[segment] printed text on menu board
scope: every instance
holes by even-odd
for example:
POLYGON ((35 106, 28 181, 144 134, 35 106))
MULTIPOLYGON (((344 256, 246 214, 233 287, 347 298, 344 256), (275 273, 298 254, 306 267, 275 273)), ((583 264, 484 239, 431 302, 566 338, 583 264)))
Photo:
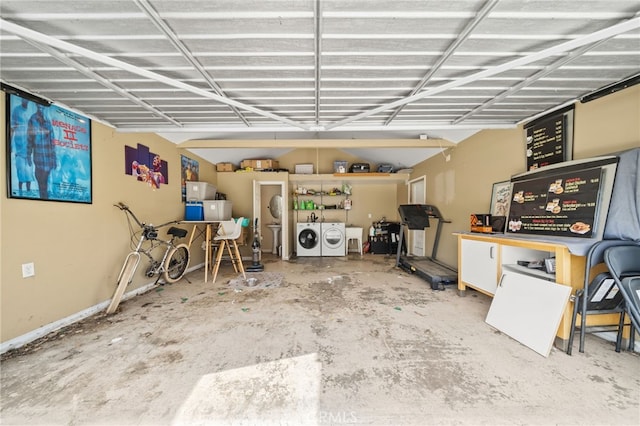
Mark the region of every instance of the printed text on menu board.
POLYGON ((545 121, 533 127, 527 129, 527 144, 526 148, 527 160, 527 170, 532 170, 552 164, 560 163, 565 160, 565 154, 566 146, 565 137, 566 129, 563 115, 550 120, 545 121))
POLYGON ((591 237, 594 231, 595 217, 602 172, 601 167, 564 173, 552 176, 547 176, 514 183, 510 208, 507 233, 528 234, 562 236, 585 238, 591 237))

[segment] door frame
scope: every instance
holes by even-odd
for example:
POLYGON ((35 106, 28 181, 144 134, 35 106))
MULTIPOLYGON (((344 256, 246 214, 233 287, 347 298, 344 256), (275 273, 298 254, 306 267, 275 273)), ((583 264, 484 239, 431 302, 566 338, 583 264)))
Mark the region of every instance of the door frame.
MULTIPOLYGON (((290 256, 289 243, 290 243, 289 232, 290 223, 289 222, 289 198, 287 188, 287 182, 281 181, 267 181, 253 180, 253 220, 258 219, 259 226, 262 231, 264 224, 261 215, 261 207, 262 203, 261 198, 261 194, 262 186, 279 186, 283 204, 282 211, 280 237, 282 247, 281 254, 281 260, 289 260, 290 256)), ((255 222, 251 224, 253 228, 255 222)))
MULTIPOLYGON (((409 180, 407 185, 408 191, 408 195, 407 197, 409 204, 422 204, 426 203, 426 176, 423 175, 416 178, 409 180), (413 200, 413 188, 417 183, 421 183, 423 188, 422 200, 417 202, 413 200)), ((408 249, 408 253, 417 256, 426 256, 426 247, 425 249, 426 237, 425 230, 420 231, 418 230, 408 230, 408 240, 407 245, 408 249), (414 245, 417 240, 417 233, 422 233, 422 246, 421 253, 416 252, 418 251, 414 245)))

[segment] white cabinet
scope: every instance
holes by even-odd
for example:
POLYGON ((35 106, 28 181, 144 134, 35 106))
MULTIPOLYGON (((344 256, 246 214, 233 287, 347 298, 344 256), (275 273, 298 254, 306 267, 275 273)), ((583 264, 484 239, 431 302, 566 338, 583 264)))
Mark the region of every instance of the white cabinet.
POLYGON ((552 281, 556 280, 555 275, 518 265, 519 261, 541 261, 547 258, 555 257, 554 247, 548 245, 541 249, 541 247, 530 248, 521 242, 514 242, 506 239, 490 238, 475 236, 461 237, 459 241, 460 265, 459 272, 459 289, 464 290, 460 285, 469 286, 488 295, 494 295, 501 276, 506 269, 552 281))
MULTIPOLYGON (((539 241, 469 233, 458 233, 458 289, 461 295, 464 294, 467 286, 493 297, 502 290, 497 288, 500 278, 503 274, 512 276, 516 293, 522 293, 523 289, 517 290, 518 282, 531 282, 543 287, 554 283, 569 287, 569 292, 582 288, 584 280, 585 257, 570 254, 567 246, 559 242, 539 241), (530 261, 546 259, 552 257, 556 259, 556 274, 552 274, 518 265, 518 261, 530 261)), ((564 303, 563 313, 556 334, 556 345, 564 350, 570 333, 572 310, 572 303, 564 303)), ((528 295, 521 300, 529 304, 528 295)), ((542 296, 542 305, 547 296, 542 296)))
POLYGON ((460 247, 460 265, 460 280, 476 289, 491 295, 495 294, 498 281, 498 244, 490 242, 462 239, 460 247))

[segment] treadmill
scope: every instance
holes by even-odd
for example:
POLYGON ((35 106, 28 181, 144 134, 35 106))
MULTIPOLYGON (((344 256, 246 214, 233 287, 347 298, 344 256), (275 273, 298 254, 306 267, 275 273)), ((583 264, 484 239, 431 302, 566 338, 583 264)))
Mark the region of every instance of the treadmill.
POLYGON ((396 262, 396 266, 411 274, 416 274, 430 283, 432 290, 444 290, 444 285, 457 284, 458 276, 457 270, 437 260, 436 255, 443 223, 452 223, 443 219, 438 209, 431 205, 411 204, 409 205, 400 205, 398 209, 401 219, 402 227, 400 232, 396 262), (401 249, 404 236, 404 228, 411 230, 424 230, 424 228, 430 227, 430 218, 434 218, 438 220, 434 242, 431 256, 415 256, 403 255, 401 249))

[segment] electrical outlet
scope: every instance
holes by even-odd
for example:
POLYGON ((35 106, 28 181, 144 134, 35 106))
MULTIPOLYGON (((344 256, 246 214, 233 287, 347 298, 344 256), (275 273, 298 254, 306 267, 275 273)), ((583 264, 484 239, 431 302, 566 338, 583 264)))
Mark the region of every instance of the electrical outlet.
POLYGON ((33 262, 28 263, 22 264, 22 274, 23 278, 31 277, 35 275, 35 267, 33 262))
POLYGON ((451 159, 450 153, 449 155, 448 153, 445 157, 446 162, 449 162, 451 159))
POLYGON ((372 218, 372 214, 370 212, 368 215, 369 220, 370 219, 372 218))

